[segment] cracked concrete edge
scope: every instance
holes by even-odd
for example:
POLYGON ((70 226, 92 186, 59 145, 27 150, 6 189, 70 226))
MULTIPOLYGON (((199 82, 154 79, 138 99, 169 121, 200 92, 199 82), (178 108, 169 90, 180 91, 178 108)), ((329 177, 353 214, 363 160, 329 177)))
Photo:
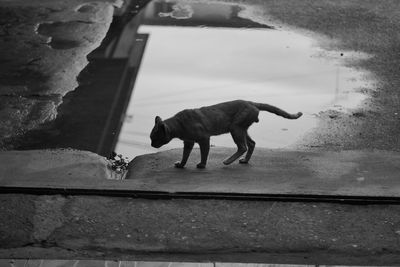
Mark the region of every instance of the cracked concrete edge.
POLYGON ((2 64, 0 68, 2 80, 0 84, 0 116, 2 123, 0 130, 0 147, 6 139, 14 138, 47 122, 54 120, 57 115, 57 108, 62 102, 62 97, 73 90, 78 86, 77 77, 88 63, 86 56, 100 45, 108 30, 112 20, 114 9, 122 6, 122 1, 118 0, 113 1, 101 0, 95 1, 75 0, 73 1, 0 1, 0 12, 6 21, 0 24, 0 32, 4 35, 0 42, 2 64), (75 42, 77 47, 68 47, 68 49, 51 49, 51 41, 57 39, 62 42, 75 42), (50 31, 39 33, 40 25, 50 25, 50 31), (82 6, 91 6, 83 10, 82 6))

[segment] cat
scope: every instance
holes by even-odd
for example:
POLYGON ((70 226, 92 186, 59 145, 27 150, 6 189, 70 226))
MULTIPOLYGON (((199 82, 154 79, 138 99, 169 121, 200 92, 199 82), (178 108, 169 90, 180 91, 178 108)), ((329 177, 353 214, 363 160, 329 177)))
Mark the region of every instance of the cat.
POLYGON ((230 132, 237 147, 237 152, 222 162, 226 165, 230 164, 240 157, 247 151, 246 155, 238 161, 244 164, 249 162, 255 147, 255 143, 247 132, 248 128, 255 122, 259 122, 258 115, 260 110, 270 112, 288 119, 296 119, 302 116, 301 112, 294 114, 290 114, 281 109, 271 105, 241 100, 236 100, 194 109, 186 109, 163 121, 159 116, 155 116, 155 124, 150 134, 151 144, 152 147, 159 148, 168 143, 174 138, 178 138, 184 141, 182 160, 175 163, 175 167, 183 169, 195 143, 200 145, 201 161, 197 164, 197 168, 205 168, 206 166, 210 145, 210 136, 218 135, 230 132))

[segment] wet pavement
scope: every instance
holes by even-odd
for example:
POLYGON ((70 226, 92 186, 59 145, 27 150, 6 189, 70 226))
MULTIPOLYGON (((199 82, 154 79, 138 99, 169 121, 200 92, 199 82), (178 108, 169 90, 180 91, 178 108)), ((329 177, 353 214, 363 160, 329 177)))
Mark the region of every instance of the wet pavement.
POLYGON ((112 20, 113 2, 99 2, 93 5, 84 1, 73 1, 68 4, 58 1, 51 2, 29 1, 0 1, 1 32, 0 45, 1 72, 0 83, 0 117, 2 122, 0 126, 0 149, 12 149, 18 144, 18 140, 28 132, 37 129, 44 124, 53 121, 57 116, 57 108, 62 102, 62 98, 77 86, 76 78, 87 63, 86 55, 99 45, 106 34, 108 27, 112 20))
MULTIPOLYGON (((146 139, 149 127, 146 123, 155 115, 154 108, 165 118, 186 107, 197 107, 219 101, 219 97, 263 99, 286 109, 302 110, 306 114, 301 121, 291 123, 266 115, 253 131, 261 147, 285 147, 293 145, 305 149, 360 149, 371 148, 387 150, 398 150, 398 137, 397 83, 399 79, 394 67, 397 63, 396 48, 392 44, 397 35, 396 5, 391 4, 374 5, 366 2, 360 7, 353 2, 346 5, 339 4, 326 6, 322 4, 284 3, 290 7, 290 13, 277 3, 254 1, 236 3, 221 0, 208 4, 191 1, 166 2, 157 1, 144 12, 146 26, 140 30, 151 32, 149 45, 131 104, 137 108, 128 108, 126 123, 118 150, 133 156, 149 151, 146 139), (152 102, 153 94, 159 94, 166 102, 152 102), (132 146, 139 152, 127 152, 132 146), (169 71, 160 73, 160 68, 169 71), (215 99, 207 98, 212 93, 215 99), (181 62, 171 66, 170 62, 181 62)), ((95 146, 84 146, 91 141, 86 137, 79 144, 79 136, 91 135, 100 131, 86 131, 82 122, 82 134, 77 127, 69 132, 71 126, 54 123, 59 117, 75 110, 74 106, 59 106, 70 100, 64 95, 77 87, 75 79, 87 62, 84 56, 96 47, 104 36, 109 22, 111 8, 76 1, 71 6, 37 5, 39 15, 28 15, 26 5, 6 1, 3 8, 5 13, 15 8, 22 14, 20 20, 6 25, 3 51, 20 51, 19 60, 12 63, 12 54, 2 53, 3 63, 2 108, 2 144, 3 149, 18 148, 74 147, 99 152, 95 146), (22 46, 12 47, 12 39, 23 35, 34 40, 30 49, 26 47, 30 42, 19 42, 22 46), (81 32, 91 31, 95 34, 85 39, 74 36, 74 30, 81 32), (64 21, 62 16, 70 16, 70 20, 64 21), (79 56, 80 60, 65 61, 79 56), (39 133, 29 134, 39 128, 39 133), (61 141, 70 138, 68 142, 61 141)), ((119 131, 117 124, 111 130, 104 126, 101 140, 107 135, 107 149, 112 151, 119 131)), ((216 146, 232 146, 231 142, 223 138, 214 140, 216 146)), ((121 118, 117 116, 105 119, 101 116, 101 120, 118 122, 121 118)), ((83 88, 94 79, 89 77, 88 81, 78 80, 83 88)), ((102 42, 110 41, 109 35, 119 29, 117 25, 102 42)), ((138 3, 132 12, 131 19, 143 3, 138 3)), ((124 99, 130 98, 127 92, 124 99)), ((124 105, 117 105, 124 110, 124 105)))
MULTIPOLYGON (((265 24, 252 25, 240 17, 241 12, 246 13, 247 5, 217 3, 220 7, 242 10, 236 13, 227 13, 224 19, 216 17, 210 18, 209 10, 218 13, 213 4, 180 1, 174 4, 161 1, 156 1, 149 4, 144 11, 143 25, 137 30, 150 36, 135 87, 133 96, 127 109, 127 117, 122 128, 115 151, 132 158, 138 155, 158 151, 150 146, 148 135, 152 129, 155 116, 160 116, 165 119, 186 108, 194 108, 237 99, 243 99, 276 105, 290 112, 302 111, 304 115, 300 120, 292 121, 261 112, 260 123, 252 126, 249 132, 259 147, 276 148, 289 147, 300 141, 303 136, 317 126, 320 112, 331 110, 347 113, 359 106, 368 97, 364 92, 373 90, 373 82, 367 72, 348 67, 348 61, 366 60, 370 55, 352 51, 327 50, 320 47, 320 42, 331 42, 327 37, 307 35, 298 31, 286 29, 277 29, 265 24), (226 23, 231 22, 230 28, 214 26, 215 21, 226 23), (173 10, 169 13, 162 12, 162 3, 173 10), (243 20, 241 26, 234 23, 239 17, 243 20), (170 20, 164 20, 167 13, 170 20), (175 13, 180 9, 179 18, 175 13)), ((235 146, 229 134, 211 138, 212 145, 226 147, 235 146)), ((182 146, 181 142, 176 140, 161 149, 166 150, 182 146)))
MULTIPOLYGON (((57 115, 53 119, 49 120, 15 140, 10 141, 14 149, 25 150, 59 148, 73 148, 87 151, 91 151, 104 156, 108 156, 112 153, 120 127, 120 119, 125 110, 130 97, 146 42, 147 35, 136 34, 140 20, 140 16, 135 16, 140 9, 145 5, 147 1, 139 1, 124 15, 116 16, 111 24, 107 34, 99 46, 86 56, 87 64, 76 78, 78 86, 63 96, 62 101, 55 106, 57 115)), ((52 36, 49 46, 58 46, 51 49, 73 51, 75 47, 69 47, 73 42, 69 35, 73 35, 74 29, 81 25, 87 27, 80 31, 89 31, 91 23, 71 21, 62 23, 54 22, 41 23, 36 31, 40 34, 47 34, 52 36)), ((77 11, 81 8, 91 15, 93 10, 83 9, 86 5, 76 7, 77 11)))
MULTIPOLYGON (((343 49, 339 41, 323 33, 306 31, 288 26, 266 14, 261 15, 253 10, 259 7, 260 11, 267 9, 269 4, 256 2, 240 3, 181 1, 176 2, 154 1, 139 13, 146 0, 131 5, 128 14, 115 18, 100 47, 88 55, 89 64, 77 78, 79 85, 74 91, 65 95, 51 94, 51 98, 31 96, 35 103, 46 106, 41 114, 46 116, 38 125, 36 120, 31 120, 30 126, 13 137, 11 127, 7 138, 3 138, 4 147, 23 149, 63 148, 68 147, 95 152, 108 157, 113 150, 131 158, 144 153, 155 152, 149 145, 148 135, 156 115, 166 118, 185 108, 193 108, 234 99, 244 99, 273 104, 291 112, 302 111, 305 115, 298 121, 288 121, 267 113, 261 113, 261 122, 251 127, 250 132, 258 147, 277 148, 297 147, 303 149, 365 149, 365 145, 350 146, 343 143, 358 143, 373 133, 373 128, 369 129, 368 134, 360 133, 357 127, 377 115, 367 103, 371 102, 371 93, 376 91, 380 77, 365 65, 374 59, 374 52, 356 47, 343 49), (346 136, 339 138, 342 132, 347 132, 346 136)), ((48 37, 45 45, 53 51, 73 51, 85 45, 85 41, 73 36, 74 29, 84 32, 90 30, 94 23, 90 20, 72 20, 63 22, 55 20, 40 20, 35 29, 35 34, 48 37)), ((96 6, 79 3, 71 10, 81 17, 88 16, 97 10, 96 6)), ((228 135, 212 138, 212 146, 232 147, 233 143, 228 135)), ((39 109, 22 99, 28 116, 35 118, 39 109)), ((165 150, 182 146, 179 142, 172 142, 165 150)))

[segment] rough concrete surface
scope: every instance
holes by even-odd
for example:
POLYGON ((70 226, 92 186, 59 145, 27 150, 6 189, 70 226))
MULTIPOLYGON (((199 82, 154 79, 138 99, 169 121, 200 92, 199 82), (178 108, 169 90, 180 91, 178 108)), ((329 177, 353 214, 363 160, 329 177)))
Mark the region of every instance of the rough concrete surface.
POLYGON ((358 264, 392 264, 400 262, 399 250, 400 214, 399 206, 390 206, 372 205, 366 206, 314 203, 202 200, 152 200, 87 196, 33 196, 27 195, 22 199, 20 195, 6 194, 0 196, 2 219, 0 223, 0 258, 50 258, 93 258, 149 260, 165 259, 181 261, 202 261, 206 260, 296 263, 333 264, 337 263, 358 264))

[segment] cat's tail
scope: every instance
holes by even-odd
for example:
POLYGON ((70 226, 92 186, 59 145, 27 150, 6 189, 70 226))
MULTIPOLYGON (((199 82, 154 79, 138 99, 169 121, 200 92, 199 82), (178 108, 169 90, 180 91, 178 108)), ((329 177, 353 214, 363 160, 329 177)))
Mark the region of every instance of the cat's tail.
POLYGON ((303 115, 302 112, 299 112, 295 114, 291 114, 277 107, 267 104, 262 103, 258 103, 252 102, 259 110, 266 111, 270 112, 288 119, 297 119, 303 115))

